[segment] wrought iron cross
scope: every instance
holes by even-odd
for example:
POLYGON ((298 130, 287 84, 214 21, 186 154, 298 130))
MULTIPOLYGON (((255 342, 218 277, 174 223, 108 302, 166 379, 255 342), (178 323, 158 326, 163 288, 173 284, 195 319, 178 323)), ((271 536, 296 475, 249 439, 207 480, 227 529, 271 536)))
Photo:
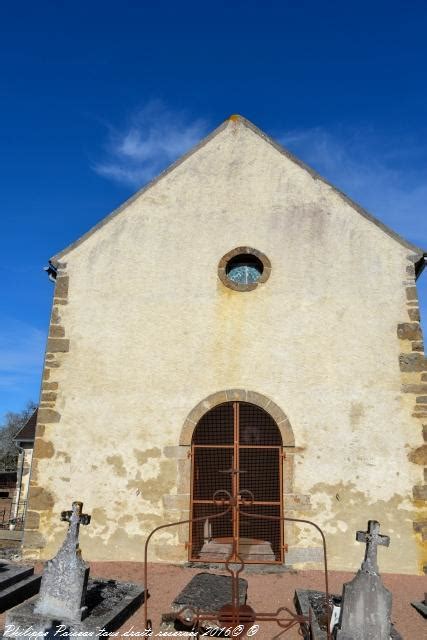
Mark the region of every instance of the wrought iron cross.
POLYGON ((365 557, 361 567, 362 570, 370 573, 378 574, 379 572, 377 561, 377 550, 378 546, 384 546, 388 547, 390 543, 390 537, 388 536, 379 534, 380 526, 380 522, 373 520, 368 520, 368 532, 357 531, 356 536, 356 540, 360 542, 366 543, 365 557))

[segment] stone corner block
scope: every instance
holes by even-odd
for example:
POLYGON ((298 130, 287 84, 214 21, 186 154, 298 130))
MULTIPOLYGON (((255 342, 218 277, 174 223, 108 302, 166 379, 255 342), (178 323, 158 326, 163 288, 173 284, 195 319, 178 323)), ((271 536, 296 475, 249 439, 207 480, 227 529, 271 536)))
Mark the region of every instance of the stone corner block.
POLYGON ((406 294, 407 300, 411 301, 413 300, 417 300, 417 288, 414 286, 410 286, 406 288, 406 294))
POLYGON ((55 293, 55 297, 60 298, 67 298, 68 295, 69 277, 65 275, 59 275, 56 279, 55 293))
POLYGON ((33 549, 40 549, 44 548, 46 542, 44 537, 39 532, 35 531, 25 531, 24 536, 23 542, 23 546, 24 552, 28 549, 28 550, 33 549))
POLYGON ((408 308, 407 311, 410 320, 419 322, 420 320, 420 314, 418 306, 413 308, 408 308))
POLYGON ((423 354, 416 352, 412 353, 404 353, 400 354, 399 359, 400 367, 401 371, 410 372, 418 372, 427 371, 427 361, 423 354))
POLYGON ((25 526, 26 530, 38 530, 39 528, 40 520, 40 516, 38 512, 34 511, 27 511, 26 515, 25 516, 25 526))
POLYGON ((29 496, 29 510, 34 511, 32 510, 38 511, 51 510, 55 504, 54 499, 51 493, 46 490, 42 487, 32 485, 30 489, 29 496))
POLYGON ((410 461, 416 464, 423 465, 427 465, 427 444, 423 444, 423 445, 414 450, 410 452, 408 457, 410 461))
POLYGON ((41 408, 38 410, 38 414, 37 418, 39 423, 56 423, 60 421, 60 414, 56 411, 50 408, 41 408))
POLYGON ((65 336, 65 328, 58 324, 51 324, 49 328, 49 336, 55 338, 61 338, 65 336))
POLYGON ((423 484, 425 485, 417 485, 413 487, 413 496, 415 500, 427 501, 427 484, 423 484))
POLYGON ((69 339, 61 338, 48 338, 47 345, 47 352, 53 353, 58 352, 69 352, 69 343, 70 343, 69 339))
POLYGON ((403 340, 419 340, 422 338, 422 334, 421 329, 419 323, 413 322, 411 323, 401 323, 398 325, 397 332, 398 337, 403 340))

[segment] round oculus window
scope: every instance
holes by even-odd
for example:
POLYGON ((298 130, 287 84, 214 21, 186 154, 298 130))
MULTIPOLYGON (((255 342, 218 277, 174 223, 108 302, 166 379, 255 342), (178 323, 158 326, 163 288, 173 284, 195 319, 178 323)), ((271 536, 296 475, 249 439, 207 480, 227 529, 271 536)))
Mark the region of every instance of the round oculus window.
POLYGON ((231 259, 226 266, 226 275, 228 279, 237 284, 243 284, 245 285, 257 282, 261 277, 264 270, 264 266, 260 259, 253 255, 247 254, 240 254, 231 259))
POLYGON ((218 267, 218 275, 223 284, 229 288, 238 291, 249 291, 254 289, 260 284, 267 280, 271 271, 271 264, 268 258, 264 254, 257 250, 249 247, 239 247, 225 254, 221 260, 218 267))

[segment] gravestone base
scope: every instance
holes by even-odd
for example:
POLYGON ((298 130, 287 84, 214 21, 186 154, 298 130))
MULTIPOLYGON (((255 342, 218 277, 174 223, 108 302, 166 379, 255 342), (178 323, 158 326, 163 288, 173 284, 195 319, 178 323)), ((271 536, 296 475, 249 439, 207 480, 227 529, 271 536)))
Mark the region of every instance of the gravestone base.
POLYGON ((89 579, 86 596, 87 616, 80 622, 65 620, 59 620, 50 615, 38 615, 34 610, 38 600, 37 596, 15 607, 7 612, 4 637, 26 639, 34 632, 48 632, 47 638, 60 637, 59 632, 67 632, 71 635, 75 635, 85 633, 95 640, 100 637, 100 630, 115 631, 140 605, 144 598, 144 587, 131 583, 124 583, 113 580, 95 579, 89 579), (24 632, 28 629, 28 635, 24 632))
POLYGON ((34 576, 34 567, 13 564, 4 561, 0 563, 0 613, 22 602, 38 593, 40 586, 41 576, 34 576))
MULTIPOLYGON (((231 577, 226 575, 217 575, 206 573, 199 573, 193 577, 190 581, 172 602, 170 611, 162 615, 162 628, 181 630, 185 629, 190 630, 193 625, 191 621, 187 627, 175 616, 184 609, 188 607, 206 614, 215 614, 219 612, 223 606, 230 603, 232 599, 231 577)), ((242 605, 246 604, 248 582, 244 578, 239 578, 239 604, 242 605)), ((199 631, 203 628, 217 625, 219 621, 211 620, 204 621, 201 614, 199 625, 199 631)))
MULTIPOLYGON (((311 608, 312 622, 311 636, 307 625, 302 625, 303 637, 307 640, 327 640, 326 625, 326 604, 325 593, 320 591, 297 589, 295 592, 294 601, 297 612, 308 617, 311 608)), ((334 594, 329 594, 329 601, 330 607, 335 606, 340 607, 342 601, 342 597, 334 594)), ((391 631, 390 640, 404 640, 392 624, 391 631)), ((354 640, 349 636, 348 640, 354 640)))

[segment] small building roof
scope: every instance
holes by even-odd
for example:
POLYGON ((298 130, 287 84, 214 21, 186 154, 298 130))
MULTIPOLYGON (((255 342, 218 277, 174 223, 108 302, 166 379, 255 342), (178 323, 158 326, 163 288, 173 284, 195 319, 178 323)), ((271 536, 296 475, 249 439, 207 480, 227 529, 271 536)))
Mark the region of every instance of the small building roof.
POLYGON ((35 432, 37 421, 37 417, 38 409, 36 409, 25 424, 17 433, 14 437, 14 440, 20 442, 30 442, 34 441, 35 437, 35 432))

